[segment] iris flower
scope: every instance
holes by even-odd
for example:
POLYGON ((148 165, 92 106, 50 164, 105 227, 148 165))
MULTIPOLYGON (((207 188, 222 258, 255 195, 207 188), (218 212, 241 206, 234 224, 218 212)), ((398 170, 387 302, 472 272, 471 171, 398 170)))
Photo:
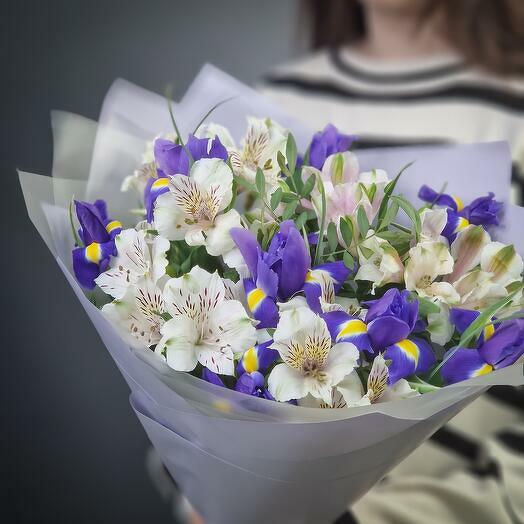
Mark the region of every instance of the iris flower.
POLYGON ((300 291, 304 291, 311 308, 315 311, 320 311, 321 284, 322 276, 330 276, 337 291, 350 273, 341 262, 326 263, 311 270, 311 258, 303 238, 291 219, 280 223, 280 229, 274 236, 267 251, 263 251, 253 234, 244 228, 233 228, 230 233, 246 264, 250 277, 244 279, 244 286, 250 311, 259 323, 258 328, 276 327, 279 316, 276 301, 284 302, 300 291))
POLYGON ((95 288, 95 280, 102 272, 106 270, 109 264, 110 257, 115 254, 115 237, 122 229, 122 225, 119 221, 108 219, 106 203, 102 200, 98 200, 93 203, 75 201, 76 215, 80 224, 79 236, 85 247, 75 247, 72 252, 74 274, 78 281, 84 288, 91 289, 95 288))
MULTIPOLYGON (((524 318, 519 318, 511 320, 496 322, 486 325, 478 340, 475 348, 455 348, 449 351, 454 351, 453 355, 445 362, 441 369, 441 374, 445 383, 450 384, 476 377, 510 365, 517 361, 524 353, 524 318)), ((454 308, 449 316, 459 333, 463 333, 481 313, 477 311, 454 308)))

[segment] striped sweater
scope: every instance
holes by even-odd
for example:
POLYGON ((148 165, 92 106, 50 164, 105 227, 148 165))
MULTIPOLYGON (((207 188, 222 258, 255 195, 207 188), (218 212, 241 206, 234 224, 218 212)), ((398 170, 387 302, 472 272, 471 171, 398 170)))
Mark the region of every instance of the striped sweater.
MULTIPOLYGON (((346 132, 360 136, 356 149, 399 145, 504 140, 509 141, 514 163, 511 200, 522 205, 524 199, 524 78, 502 79, 467 65, 456 56, 445 56, 406 65, 366 61, 349 48, 322 51, 292 63, 277 67, 266 79, 259 89, 287 111, 315 129, 320 129, 329 121, 346 132)), ((406 524, 442 522, 451 523, 524 523, 524 390, 515 388, 494 387, 462 412, 417 450, 339 520, 339 524, 354 522, 380 524, 393 523, 406 524)))

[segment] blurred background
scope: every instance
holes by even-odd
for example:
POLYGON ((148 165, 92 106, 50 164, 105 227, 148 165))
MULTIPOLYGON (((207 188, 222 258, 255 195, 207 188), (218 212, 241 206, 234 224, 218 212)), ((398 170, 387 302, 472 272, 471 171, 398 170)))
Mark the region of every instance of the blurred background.
POLYGON ((146 471, 147 436, 129 408, 127 386, 39 236, 28 219, 15 169, 49 175, 52 163, 52 140, 49 111, 58 108, 97 119, 104 96, 114 79, 120 77, 162 94, 167 84, 173 84, 178 98, 204 63, 209 61, 245 82, 251 83, 275 64, 298 54, 300 46, 294 27, 298 4, 291 0, 197 2, 121 0, 80 2, 71 0, 33 1, 22 0, 1 3, 2 109, 1 163, 5 221, 9 226, 9 239, 2 260, 4 278, 3 295, 1 390, 4 415, 0 432, 2 475, 0 521, 14 523, 58 523, 173 522, 170 504, 162 500, 146 471))

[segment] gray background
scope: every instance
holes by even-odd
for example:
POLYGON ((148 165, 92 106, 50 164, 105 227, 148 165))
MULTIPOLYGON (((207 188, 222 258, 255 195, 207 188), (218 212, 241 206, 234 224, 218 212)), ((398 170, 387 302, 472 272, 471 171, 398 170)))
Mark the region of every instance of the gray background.
POLYGON ((172 522, 170 507, 160 499, 145 471, 146 436, 129 408, 127 387, 26 215, 15 168, 49 175, 52 158, 52 142, 48 111, 57 107, 96 119, 105 93, 114 79, 119 76, 160 93, 171 82, 180 96, 203 63, 209 61, 246 82, 252 82, 274 65, 298 53, 296 20, 299 2, 288 0, 155 1, 121 0, 61 0, 3 1, 0 16, 0 50, 2 62, 1 99, 2 234, 2 358, 0 383, 3 418, 0 428, 2 486, 0 504, 0 522, 35 522, 116 523, 125 522, 172 522))

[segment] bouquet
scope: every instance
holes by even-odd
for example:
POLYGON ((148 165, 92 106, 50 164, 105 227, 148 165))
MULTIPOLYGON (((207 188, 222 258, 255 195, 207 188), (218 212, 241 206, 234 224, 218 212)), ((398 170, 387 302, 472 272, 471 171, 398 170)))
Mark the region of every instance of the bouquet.
POLYGON ((524 352, 524 321, 522 236, 516 233, 522 209, 509 205, 509 156, 504 143, 365 151, 356 155, 351 149, 357 137, 344 134, 331 124, 313 134, 253 91, 207 65, 178 105, 119 80, 105 101, 99 124, 61 113, 54 114, 55 150, 53 178, 19 174, 29 213, 130 386, 132 406, 161 457, 185 494, 208 522, 330 522, 439 427, 492 384, 522 384, 523 374, 518 362, 524 352))

